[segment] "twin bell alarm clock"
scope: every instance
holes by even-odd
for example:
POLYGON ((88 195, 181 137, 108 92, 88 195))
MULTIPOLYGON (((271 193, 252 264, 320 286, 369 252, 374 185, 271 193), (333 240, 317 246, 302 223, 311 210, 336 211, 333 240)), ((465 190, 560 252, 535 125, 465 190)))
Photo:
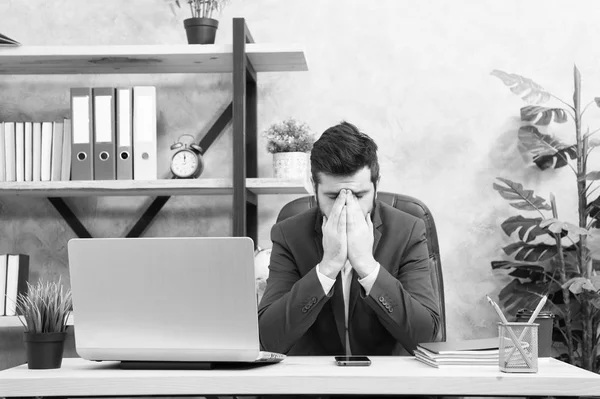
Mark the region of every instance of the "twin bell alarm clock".
POLYGON ((176 178, 196 178, 200 176, 204 170, 203 151, 201 147, 194 143, 194 136, 185 133, 184 135, 180 136, 177 142, 170 147, 171 150, 178 150, 173 154, 170 167, 171 171, 176 178), (185 137, 191 138, 191 143, 185 143, 181 140, 185 137))

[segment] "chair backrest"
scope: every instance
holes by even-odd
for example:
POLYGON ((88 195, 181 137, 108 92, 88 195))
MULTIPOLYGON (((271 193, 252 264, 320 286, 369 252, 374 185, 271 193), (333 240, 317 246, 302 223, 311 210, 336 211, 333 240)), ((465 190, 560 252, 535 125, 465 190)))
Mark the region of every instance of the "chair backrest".
MULTIPOLYGON (((407 213, 420 218, 425 222, 427 242, 431 267, 430 266, 432 284, 434 289, 438 294, 438 304, 440 312, 440 330, 438 333, 438 341, 446 341, 446 322, 443 278, 437 232, 433 217, 427 206, 421 201, 415 198, 409 196, 387 192, 378 192, 377 199, 407 213)), ((294 200, 286 204, 281 210, 277 218, 277 222, 300 213, 308 209, 317 206, 315 196, 306 196, 294 200)))

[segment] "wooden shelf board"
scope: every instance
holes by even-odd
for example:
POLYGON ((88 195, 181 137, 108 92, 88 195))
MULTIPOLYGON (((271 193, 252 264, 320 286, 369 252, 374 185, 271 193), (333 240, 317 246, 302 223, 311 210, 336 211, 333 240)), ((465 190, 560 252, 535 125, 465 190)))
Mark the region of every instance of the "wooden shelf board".
MULTIPOLYGON (((233 193, 232 179, 201 179, 169 179, 149 181, 122 180, 90 181, 54 181, 32 182, 0 182, 0 196, 69 197, 100 196, 162 196, 185 195, 228 195, 233 193)), ((310 192, 310 186, 305 182, 282 179, 262 178, 247 179, 247 188, 257 194, 306 194, 310 192)))
MULTIPOLYGON (((13 327, 19 327, 23 328, 23 324, 18 320, 18 316, 0 316, 0 328, 13 327)), ((74 324, 74 319, 72 314, 70 314, 67 320, 67 325, 73 326, 74 324)))
POLYGON ((312 189, 308 180, 304 181, 299 181, 283 179, 267 178, 249 178, 246 183, 247 189, 258 195, 290 194, 312 194, 312 189))
POLYGON ((187 195, 224 195, 232 193, 232 184, 230 179, 165 179, 163 180, 144 181, 128 180, 84 181, 54 181, 32 182, 0 182, 0 196, 13 195, 52 197, 112 196, 154 196, 187 195))
MULTIPOLYGON (((229 73, 233 71, 233 44, 198 45, 178 44, 174 45, 113 45, 91 46, 23 46, 11 48, 3 48, 0 52, 0 74, 27 75, 38 74, 125 74, 184 73, 229 73)), ((298 45, 252 44, 246 44, 246 51, 251 62, 257 72, 307 71, 308 67, 303 49, 298 45)))

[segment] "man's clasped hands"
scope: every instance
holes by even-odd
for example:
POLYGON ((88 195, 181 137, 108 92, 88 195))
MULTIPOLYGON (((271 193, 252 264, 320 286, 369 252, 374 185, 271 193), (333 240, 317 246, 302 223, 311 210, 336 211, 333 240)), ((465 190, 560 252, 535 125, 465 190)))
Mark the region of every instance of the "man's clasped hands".
POLYGON ((319 271, 333 280, 348 261, 360 278, 366 277, 378 266, 373 256, 373 225, 370 212, 365 216, 354 193, 350 190, 342 189, 339 193, 328 217, 324 215, 322 224, 324 253, 319 271))

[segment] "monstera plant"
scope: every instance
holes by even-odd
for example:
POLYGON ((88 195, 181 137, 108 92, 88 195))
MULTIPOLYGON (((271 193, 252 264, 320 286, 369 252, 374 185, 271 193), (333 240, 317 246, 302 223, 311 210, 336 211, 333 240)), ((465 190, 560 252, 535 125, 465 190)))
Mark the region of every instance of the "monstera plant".
POLYGON ((573 186, 559 186, 556 190, 571 190, 578 200, 578 220, 571 222, 561 219, 553 193, 547 199, 506 178, 499 178, 493 187, 510 205, 523 213, 509 218, 500 225, 505 234, 517 241, 503 248, 505 259, 491 262, 492 270, 504 269, 514 279, 500 291, 499 300, 506 313, 512 315, 520 308, 534 308, 542 295, 548 295, 547 308, 556 315, 553 339, 565 350, 558 358, 592 371, 600 372, 599 342, 600 302, 600 261, 600 197, 597 190, 600 186, 600 171, 588 171, 588 160, 600 143, 594 136, 600 129, 591 130, 584 125, 584 114, 592 107, 600 107, 600 96, 585 104, 581 104, 581 74, 575 65, 574 70, 574 93, 572 103, 564 101, 530 79, 495 69, 492 73, 527 103, 520 111, 521 126, 518 130, 519 149, 528 155, 539 170, 569 167, 574 175, 573 186), (572 123, 574 132, 574 142, 566 143, 550 134, 553 124, 572 123))

